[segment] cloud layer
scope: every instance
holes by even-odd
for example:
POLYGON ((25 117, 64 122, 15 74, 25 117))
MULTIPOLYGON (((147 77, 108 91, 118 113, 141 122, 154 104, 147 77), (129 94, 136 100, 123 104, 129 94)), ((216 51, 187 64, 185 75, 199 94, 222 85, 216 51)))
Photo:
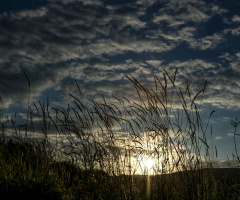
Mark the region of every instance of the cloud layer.
POLYGON ((151 84, 154 75, 161 76, 164 68, 172 74, 177 67, 179 71, 179 84, 187 81, 192 83, 195 93, 206 80, 210 81, 205 102, 221 108, 239 108, 238 102, 239 96, 236 92, 240 85, 239 77, 240 73, 239 66, 240 48, 235 44, 239 41, 240 27, 240 16, 231 9, 240 5, 236 4, 226 6, 224 2, 220 3, 195 0, 187 1, 146 1, 142 0, 124 1, 92 1, 64 0, 60 1, 48 0, 44 4, 33 7, 25 6, 27 8, 3 10, 0 15, 0 94, 4 99, 4 107, 9 108, 17 102, 26 105, 28 93, 27 81, 24 76, 23 72, 27 73, 31 82, 31 97, 33 101, 41 99, 43 94, 49 94, 51 90, 58 94, 55 100, 66 100, 68 92, 74 92, 73 87, 74 80, 78 81, 85 92, 93 97, 100 93, 109 94, 118 94, 131 97, 132 89, 125 76, 131 74, 145 84, 151 84))

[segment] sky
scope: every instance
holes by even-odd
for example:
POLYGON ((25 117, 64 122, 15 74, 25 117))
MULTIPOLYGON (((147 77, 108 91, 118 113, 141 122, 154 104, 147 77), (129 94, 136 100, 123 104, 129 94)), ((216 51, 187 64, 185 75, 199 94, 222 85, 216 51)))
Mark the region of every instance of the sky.
POLYGON ((81 85, 82 93, 90 98, 98 98, 101 93, 107 96, 115 95, 120 97, 124 96, 133 101, 132 91, 135 89, 125 75, 131 75, 142 83, 151 85, 154 81, 154 76, 162 77, 163 69, 172 74, 178 68, 178 83, 191 82, 192 89, 196 92, 208 81, 207 91, 203 99, 202 115, 207 118, 214 109, 215 112, 212 117, 211 122, 214 143, 217 145, 220 159, 224 159, 234 151, 233 138, 234 129, 231 125, 231 120, 240 119, 240 45, 240 2, 233 0, 209 1, 197 0, 69 0, 9 0, 0 2, 0 95, 3 99, 2 106, 5 115, 11 116, 15 113, 25 113, 28 105, 28 83, 24 74, 26 73, 31 83, 31 102, 46 101, 47 96, 54 106, 65 106, 69 100, 69 93, 76 94, 75 80, 81 85))

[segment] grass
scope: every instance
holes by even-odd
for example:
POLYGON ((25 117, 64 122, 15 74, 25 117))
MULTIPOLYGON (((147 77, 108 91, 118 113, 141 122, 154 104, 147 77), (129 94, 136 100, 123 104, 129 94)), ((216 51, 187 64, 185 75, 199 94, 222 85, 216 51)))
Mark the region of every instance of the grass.
MULTIPOLYGON (((240 169, 214 169, 217 164, 217 147, 209 145, 209 137, 212 133, 210 125, 211 117, 214 112, 210 112, 209 119, 202 119, 200 113, 201 107, 206 89, 207 83, 197 92, 191 91, 190 84, 182 85, 177 85, 177 70, 172 76, 166 72, 160 77, 154 77, 154 87, 147 87, 131 76, 127 77, 135 90, 134 100, 115 96, 111 99, 107 99, 103 96, 102 101, 85 100, 77 83, 78 94, 69 94, 73 101, 64 108, 50 107, 50 102, 34 104, 28 110, 26 123, 20 124, 15 119, 4 119, 2 113, 1 122, 0 161, 0 196, 4 199, 135 199, 240 199, 240 182, 236 177, 240 174, 240 169), (143 162, 149 159, 155 163, 148 169, 143 162)), ((236 143, 234 136, 235 156, 235 162, 239 163, 236 143)), ((235 135, 238 122, 234 123, 235 135)), ((30 93, 30 82, 28 78, 29 88, 30 93)))

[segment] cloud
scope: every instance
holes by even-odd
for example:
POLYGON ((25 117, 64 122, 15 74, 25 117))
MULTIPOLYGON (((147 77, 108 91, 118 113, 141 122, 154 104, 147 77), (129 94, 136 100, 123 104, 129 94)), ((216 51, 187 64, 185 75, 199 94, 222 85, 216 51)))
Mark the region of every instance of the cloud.
POLYGON ((19 19, 41 17, 45 16, 48 10, 47 7, 41 7, 33 10, 29 10, 31 9, 17 11, 13 12, 13 11, 8 14, 5 11, 4 13, 0 15, 0 20, 1 18, 3 19, 7 17, 8 17, 10 21, 15 20, 19 20, 19 19))
POLYGON ((223 34, 213 34, 215 35, 206 36, 206 37, 195 40, 189 41, 189 45, 193 48, 200 49, 200 50, 213 49, 217 47, 217 46, 225 41, 226 41, 223 34))
POLYGON ((164 21, 166 21, 170 27, 174 27, 175 26, 172 24, 181 25, 183 24, 186 25, 190 22, 196 23, 205 22, 213 16, 213 15, 222 13, 218 7, 214 6, 211 4, 207 4, 203 1, 181 1, 170 0, 172 1, 167 1, 164 6, 159 9, 158 13, 154 15, 153 23, 158 23, 164 21))
POLYGON ((235 14, 232 18, 232 22, 236 23, 240 23, 240 16, 236 15, 235 14))
POLYGON ((161 60, 147 60, 146 62, 151 65, 155 67, 156 68, 160 67, 162 62, 161 60))
MULTIPOLYGON (((225 41, 224 34, 222 33, 217 33, 206 35, 201 36, 198 32, 203 32, 203 26, 208 24, 210 19, 217 15, 221 15, 227 12, 227 10, 219 8, 217 5, 211 4, 207 4, 203 1, 185 1, 177 2, 172 0, 167 3, 163 7, 159 9, 158 13, 155 13, 152 21, 160 26, 159 30, 148 32, 152 35, 153 34, 157 35, 155 37, 151 36, 153 38, 163 37, 165 39, 171 42, 175 42, 176 46, 184 42, 188 43, 190 48, 202 50, 213 49, 225 41)), ((205 32, 208 33, 207 29, 205 32)))
POLYGON ((220 136, 215 137, 216 140, 219 140, 223 138, 220 136))
POLYGON ((234 53, 236 54, 232 56, 234 56, 234 59, 231 60, 230 65, 231 69, 236 73, 238 73, 236 74, 240 73, 239 63, 240 61, 240 52, 236 52, 238 53, 234 53))
MULTIPOLYGON (((171 72, 179 68, 179 79, 177 80, 179 85, 186 81, 196 82, 192 86, 195 93, 203 85, 205 80, 211 80, 209 91, 206 102, 219 106, 237 106, 235 93, 231 90, 240 84, 237 78, 239 71, 237 67, 239 60, 238 54, 227 53, 218 58, 230 63, 228 67, 224 66, 217 62, 199 58, 186 58, 180 59, 164 55, 171 55, 173 50, 178 51, 181 45, 187 44, 186 48, 201 51, 213 50, 226 41, 224 32, 198 34, 201 29, 213 16, 224 15, 227 11, 219 6, 201 1, 161 1, 148 1, 140 0, 125 4, 116 4, 105 1, 86 1, 68 0, 56 1, 52 0, 48 4, 38 8, 15 11, 11 11, 9 15, 5 13, 0 16, 0 51, 1 55, 0 62, 0 93, 6 100, 5 106, 8 107, 16 101, 26 104, 25 98, 29 95, 27 85, 23 72, 28 72, 31 82, 31 98, 36 101, 43 93, 50 89, 59 92, 59 96, 67 96, 73 85, 67 83, 76 80, 80 81, 89 93, 93 96, 101 92, 109 95, 113 93, 137 98, 137 96, 131 95, 132 91, 125 77, 126 74, 131 74, 145 84, 153 87, 153 75, 162 76, 163 68, 171 72), (149 13, 152 8, 157 6, 161 7, 155 12, 149 13), (227 93, 233 100, 223 100, 227 93), (230 80, 233 82, 223 83, 230 80)), ((238 23, 238 14, 231 18, 234 23, 238 23)))
POLYGON ((239 35, 240 33, 240 25, 239 27, 240 21, 240 16, 236 15, 235 15, 231 18, 225 18, 224 20, 226 24, 231 25, 233 26, 230 28, 226 28, 224 31, 225 34, 231 33, 233 35, 239 35))

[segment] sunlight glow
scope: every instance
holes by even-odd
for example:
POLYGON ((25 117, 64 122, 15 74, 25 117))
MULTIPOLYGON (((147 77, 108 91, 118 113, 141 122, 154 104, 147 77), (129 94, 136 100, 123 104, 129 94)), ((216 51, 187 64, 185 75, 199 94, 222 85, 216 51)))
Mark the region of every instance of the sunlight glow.
POLYGON ((148 160, 147 158, 144 162, 145 167, 149 170, 153 167, 154 163, 153 159, 148 158, 148 160))
POLYGON ((157 162, 155 158, 154 157, 146 156, 148 155, 143 155, 139 157, 141 158, 139 159, 138 160, 139 166, 138 173, 143 174, 147 173, 148 174, 153 174, 154 172, 155 167, 156 169, 156 162, 157 162))

